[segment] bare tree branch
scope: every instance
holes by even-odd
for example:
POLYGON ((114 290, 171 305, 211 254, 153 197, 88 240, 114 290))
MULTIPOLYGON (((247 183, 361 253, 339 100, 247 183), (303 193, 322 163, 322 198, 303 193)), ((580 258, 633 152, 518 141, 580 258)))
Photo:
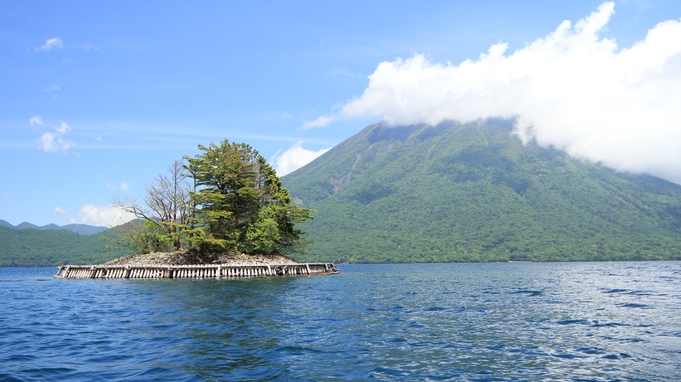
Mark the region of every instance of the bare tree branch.
POLYGON ((188 219, 192 214, 192 209, 190 198, 190 186, 187 175, 184 170, 182 161, 177 160, 169 166, 167 174, 160 174, 156 176, 153 184, 146 186, 146 195, 142 204, 136 199, 121 199, 117 197, 112 197, 112 204, 126 212, 134 214, 136 217, 153 222, 167 235, 174 238, 174 249, 182 249, 182 245, 180 232, 184 229, 188 219))

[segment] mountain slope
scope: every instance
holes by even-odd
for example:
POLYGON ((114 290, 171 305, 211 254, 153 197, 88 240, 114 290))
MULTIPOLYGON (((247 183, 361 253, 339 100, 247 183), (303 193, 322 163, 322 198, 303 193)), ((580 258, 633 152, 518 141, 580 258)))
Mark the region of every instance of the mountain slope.
POLYGON ((592 163, 575 159, 558 150, 542 148, 534 144, 523 145, 512 132, 513 121, 493 119, 466 124, 447 122, 434 126, 421 125, 394 127, 378 124, 368 127, 301 169, 284 177, 283 182, 300 205, 316 210, 313 221, 302 225, 314 242, 300 259, 363 262, 440 262, 461 261, 681 259, 681 186, 650 176, 626 174, 592 163))
POLYGON ((104 248, 107 243, 104 238, 110 237, 113 233, 109 231, 91 235, 84 235, 64 230, 17 229, 0 226, 0 266, 55 266, 63 264, 95 264, 107 261, 130 253, 130 251, 113 251, 104 248))

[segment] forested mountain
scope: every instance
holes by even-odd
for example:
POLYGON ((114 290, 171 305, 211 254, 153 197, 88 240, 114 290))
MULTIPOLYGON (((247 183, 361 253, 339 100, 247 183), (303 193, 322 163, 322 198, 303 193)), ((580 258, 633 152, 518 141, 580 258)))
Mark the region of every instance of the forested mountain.
POLYGON ((651 176, 621 173, 600 165, 573 158, 561 151, 532 144, 524 145, 512 132, 513 120, 490 119, 486 121, 469 123, 445 122, 436 126, 420 125, 392 127, 382 124, 369 126, 304 167, 282 178, 297 204, 314 210, 314 220, 300 226, 313 241, 301 259, 358 262, 433 262, 526 260, 543 261, 681 259, 681 186, 651 176))
MULTIPOLYGON (((381 123, 369 126, 309 164, 281 179, 298 205, 315 210, 313 220, 299 226, 313 242, 304 254, 295 257, 303 261, 394 262, 518 261, 637 260, 681 259, 681 186, 651 176, 621 173, 600 165, 570 157, 564 152, 530 143, 524 146, 512 132, 513 121, 492 119, 466 124, 447 122, 435 126, 419 125, 391 127, 381 123)), ((49 266, 70 263, 90 264, 105 262, 128 252, 105 250, 106 240, 112 231, 83 235, 63 230, 20 229, 0 220, 0 266, 49 266)))
POLYGON ((94 234, 106 231, 109 228, 101 226, 95 226, 83 224, 70 224, 62 226, 59 226, 55 224, 51 224, 42 226, 38 226, 27 222, 23 222, 15 226, 8 222, 0 219, 0 225, 8 228, 23 229, 31 228, 41 230, 65 230, 81 234, 85 234, 87 235, 94 234))
POLYGON ((104 249, 108 242, 104 239, 112 235, 111 231, 90 235, 79 234, 65 230, 16 229, 0 226, 0 266, 55 266, 63 264, 95 264, 107 261, 130 253, 130 251, 115 251, 104 249))

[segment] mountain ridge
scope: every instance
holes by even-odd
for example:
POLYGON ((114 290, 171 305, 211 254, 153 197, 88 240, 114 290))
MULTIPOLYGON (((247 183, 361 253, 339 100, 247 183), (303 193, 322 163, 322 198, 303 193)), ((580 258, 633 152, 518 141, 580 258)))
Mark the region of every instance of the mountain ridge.
POLYGON ((60 226, 53 223, 47 224, 49 225, 38 226, 28 222, 23 222, 15 226, 4 220, 0 219, 0 226, 15 229, 26 229, 49 230, 65 230, 80 234, 91 235, 103 232, 109 229, 108 227, 82 224, 71 224, 60 226))
POLYGON ((370 125, 302 168, 281 178, 296 202, 317 211, 312 222, 302 225, 314 242, 304 259, 362 262, 424 262, 536 260, 621 260, 681 258, 681 186, 652 176, 621 173, 598 164, 574 158, 555 148, 543 148, 532 142, 525 145, 513 133, 513 120, 490 119, 464 124, 450 120, 434 126, 424 124, 392 127, 382 123, 370 125))

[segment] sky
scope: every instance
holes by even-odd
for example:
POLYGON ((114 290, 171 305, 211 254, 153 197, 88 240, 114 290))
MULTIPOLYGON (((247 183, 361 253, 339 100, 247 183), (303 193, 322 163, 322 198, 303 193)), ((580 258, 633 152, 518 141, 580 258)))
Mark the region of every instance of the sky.
POLYGON ((116 225, 128 219, 111 205, 111 198, 140 198, 157 174, 164 173, 173 161, 198 154, 197 146, 225 140, 249 143, 283 175, 299 168, 368 125, 384 120, 394 124, 423 122, 435 124, 445 119, 469 121, 495 116, 516 118, 516 132, 523 140, 564 149, 573 156, 598 161, 623 171, 644 172, 681 184, 681 2, 675 0, 575 1, 259 1, 68 1, 0 1, 0 206, 0 218, 11 223, 116 225))

